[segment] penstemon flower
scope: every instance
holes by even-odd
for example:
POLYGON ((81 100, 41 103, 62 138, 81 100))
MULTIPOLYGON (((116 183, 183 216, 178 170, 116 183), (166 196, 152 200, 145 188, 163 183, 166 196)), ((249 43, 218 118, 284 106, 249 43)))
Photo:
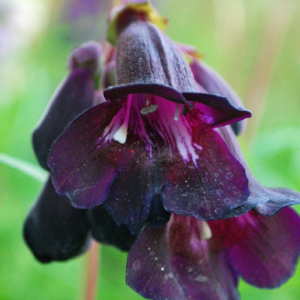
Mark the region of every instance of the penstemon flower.
POLYGON ((48 111, 34 132, 33 141, 35 152, 41 165, 52 173, 52 184, 49 179, 37 202, 33 207, 25 223, 24 234, 27 243, 39 261, 65 260, 81 253, 88 248, 91 235, 99 242, 110 244, 129 252, 127 267, 127 284, 144 297, 157 300, 214 299, 238 299, 237 286, 239 276, 249 283, 258 287, 273 288, 282 284, 292 276, 300 251, 300 219, 288 206, 300 203, 300 194, 289 189, 264 187, 255 179, 246 162, 235 135, 242 133, 251 114, 221 76, 202 62, 193 47, 175 44, 163 32, 166 22, 147 1, 137 0, 116 7, 108 25, 107 39, 112 45, 108 50, 101 69, 98 61, 102 53, 101 47, 95 43, 84 44, 73 52, 69 61, 70 74, 55 94, 48 111))
POLYGON ((116 47, 116 85, 105 90, 104 95, 107 101, 86 111, 75 119, 53 145, 49 155, 48 163, 53 175, 53 182, 58 193, 67 195, 75 207, 84 208, 91 208, 104 203, 118 225, 126 225, 132 233, 137 233, 151 218, 151 226, 162 225, 168 221, 170 212, 192 216, 205 220, 221 218, 232 210, 244 204, 249 196, 248 181, 243 167, 234 157, 215 128, 236 122, 250 116, 247 110, 233 106, 225 97, 200 92, 188 64, 183 55, 172 41, 152 23, 147 20, 147 14, 140 11, 136 12, 131 6, 120 11, 113 20, 116 27, 116 47))
POLYGON ((127 284, 145 298, 156 300, 186 300, 210 299, 219 300, 240 300, 237 290, 239 276, 251 285, 262 288, 275 288, 286 282, 294 273, 300 252, 300 218, 291 208, 284 208, 276 215, 272 217, 263 216, 251 211, 236 218, 206 222, 191 217, 172 215, 168 224, 160 228, 146 229, 132 248, 129 253, 127 264, 127 284))

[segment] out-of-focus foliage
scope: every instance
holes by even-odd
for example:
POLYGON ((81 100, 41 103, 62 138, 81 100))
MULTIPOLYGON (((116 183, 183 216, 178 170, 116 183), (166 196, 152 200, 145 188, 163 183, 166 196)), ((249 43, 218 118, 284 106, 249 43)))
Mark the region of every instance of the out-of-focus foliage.
MULTIPOLYGON (((254 115, 241 142, 251 167, 258 179, 266 185, 288 187, 300 191, 300 117, 300 39, 300 2, 296 0, 227 0, 196 1, 192 0, 160 1, 160 12, 169 19, 168 33, 174 40, 195 45, 204 55, 204 60, 222 74, 244 100, 247 108, 253 111, 254 115)), ((0 4, 0 120, 0 153, 27 162, 39 169, 31 147, 31 132, 43 112, 51 95, 66 73, 66 59, 71 49, 86 38, 83 29, 79 38, 70 20, 62 17, 63 1, 14 0, 9 3, 2 0, 0 4)), ((29 172, 15 168, 13 163, 2 155, 0 165, 0 299, 10 300, 27 299, 82 299, 86 277, 87 256, 83 256, 65 263, 53 263, 49 265, 42 265, 35 261, 22 239, 22 225, 28 211, 38 194, 42 184, 43 173, 32 177, 29 172)), ((98 299, 142 299, 125 285, 125 273, 126 255, 112 248, 102 246, 98 299)), ((300 269, 295 276, 281 288, 274 290, 259 290, 241 282, 239 289, 243 300, 257 299, 272 300, 298 300, 300 293, 300 269)), ((95 30, 88 38, 101 39, 99 31, 95 30)), ((98 12, 101 19, 99 23, 104 24, 105 14, 98 12)), ((81 26, 99 26, 83 22, 81 26)))

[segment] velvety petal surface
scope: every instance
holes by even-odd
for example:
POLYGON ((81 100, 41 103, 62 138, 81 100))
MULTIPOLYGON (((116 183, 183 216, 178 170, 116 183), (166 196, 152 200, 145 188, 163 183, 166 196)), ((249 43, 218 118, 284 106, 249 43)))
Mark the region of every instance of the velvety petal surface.
POLYGON ((94 91, 94 86, 93 79, 88 70, 82 69, 75 69, 70 74, 58 88, 53 97, 46 112, 35 129, 33 135, 33 147, 40 164, 43 168, 48 169, 47 160, 49 150, 54 140, 60 135, 67 124, 79 114, 93 105, 94 91))
POLYGON ((212 231, 215 247, 217 248, 221 247, 229 249, 230 258, 233 265, 237 271, 245 281, 253 285, 263 288, 271 288, 278 287, 289 279, 294 273, 300 252, 300 242, 299 238, 300 232, 300 218, 291 208, 283 208, 277 215, 270 217, 263 216, 251 211, 244 215, 226 220, 209 222, 212 231))
POLYGON ((268 215, 272 215, 279 211, 283 207, 291 205, 300 204, 300 193, 292 190, 281 188, 268 188, 261 185, 256 179, 249 168, 235 136, 232 130, 229 126, 224 126, 226 127, 219 128, 218 131, 221 135, 229 148, 231 152, 242 165, 246 172, 247 177, 249 181, 249 187, 250 195, 246 202, 241 206, 236 209, 231 211, 224 217, 228 218, 237 216, 245 213, 254 208, 257 212, 263 214, 268 215))
POLYGON ((123 251, 129 251, 131 247, 137 238, 137 235, 132 235, 128 229, 124 226, 118 226, 108 212, 104 206, 105 205, 100 205, 88 211, 88 219, 92 234, 94 239, 101 243, 110 245, 114 246, 123 251))
MULTIPOLYGON (((110 123, 112 119, 118 112, 121 108, 120 104, 113 104, 103 103, 88 110, 76 118, 65 130, 52 147, 49 156, 48 164, 53 173, 52 179, 58 193, 67 195, 71 199, 73 206, 81 208, 92 208, 103 203, 108 193, 111 184, 117 172, 118 166, 114 165, 114 160, 110 161, 102 159, 101 150, 97 152, 97 146, 101 141, 101 137, 105 129, 110 123)), ((110 148, 104 150, 109 153, 110 148)))
POLYGON ((181 159, 179 155, 173 159, 174 164, 167 170, 165 170, 165 176, 168 183, 163 193, 163 200, 166 209, 177 214, 182 214, 208 220, 213 219, 221 218, 233 209, 242 205, 246 202, 249 195, 248 182, 243 166, 235 159, 218 133, 209 127, 201 127, 197 124, 197 120, 194 115, 190 113, 189 116, 192 129, 192 141, 195 151, 195 158, 187 162, 181 159))
POLYGON ((200 299, 207 300, 228 300, 239 299, 236 289, 237 281, 236 275, 227 260, 226 255, 226 251, 211 251, 208 241, 200 241, 199 236, 197 234, 198 225, 194 228, 192 222, 200 222, 192 218, 175 216, 176 220, 164 227, 153 229, 146 229, 131 250, 128 257, 127 268, 127 284, 145 298, 161 300, 165 299, 172 300, 200 299))
POLYGON ((137 21, 131 23, 120 32, 116 47, 117 85, 125 85, 137 83, 158 84, 169 86, 179 91, 192 92, 197 91, 194 78, 187 62, 174 43, 160 30, 154 25, 145 21, 137 21))
POLYGON ((23 234, 26 242, 36 258, 41 262, 46 263, 54 260, 61 261, 69 259, 82 253, 87 249, 90 241, 89 234, 89 229, 86 212, 85 210, 79 210, 72 207, 67 197, 58 195, 55 191, 53 186, 50 180, 48 180, 36 203, 35 203, 25 221, 23 234))
MULTIPOLYGON (((193 59, 190 65, 192 71, 195 79, 197 83, 198 83, 209 93, 215 94, 226 97, 235 107, 240 108, 245 108, 242 102, 238 96, 234 91, 222 77, 214 70, 206 64, 195 59, 193 59)), ((246 120, 240 122, 232 124, 233 129, 236 134, 242 134, 246 127, 246 120)))

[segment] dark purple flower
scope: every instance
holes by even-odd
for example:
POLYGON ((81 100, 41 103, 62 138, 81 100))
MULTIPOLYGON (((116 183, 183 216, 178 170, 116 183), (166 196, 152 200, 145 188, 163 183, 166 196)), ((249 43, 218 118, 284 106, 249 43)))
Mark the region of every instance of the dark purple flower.
POLYGON ((260 184, 256 179, 251 172, 232 129, 228 126, 224 126, 226 127, 219 128, 218 131, 223 138, 229 148, 231 152, 237 160, 241 163, 245 170, 249 183, 248 187, 250 193, 249 197, 245 203, 241 206, 233 210, 226 215, 224 215, 224 218, 229 218, 238 216, 247 212, 251 209, 253 209, 260 214, 270 216, 275 214, 284 207, 293 205, 300 204, 300 193, 289 189, 283 188, 268 188, 260 184))
MULTIPOLYGON (((98 242, 113 245, 127 252, 137 237, 132 235, 126 227, 116 225, 104 206, 90 210, 80 210, 73 207, 68 198, 57 194, 50 180, 48 180, 26 219, 24 226, 24 239, 37 259, 42 262, 49 262, 53 260, 65 260, 83 253, 89 247, 91 234, 98 242)), ((42 167, 47 168, 46 162, 49 150, 53 142, 63 130, 66 125, 77 115, 93 105, 95 96, 94 78, 98 76, 98 61, 102 52, 100 45, 94 42, 88 42, 75 49, 69 59, 69 67, 70 73, 60 86, 54 95, 46 112, 33 134, 33 143, 35 152, 42 167)))
POLYGON ((129 253, 127 264, 127 284, 145 298, 156 300, 196 300, 200 299, 209 300, 240 299, 237 290, 238 278, 241 277, 250 284, 262 288, 275 288, 287 281, 294 273, 300 252, 300 218, 291 208, 284 208, 277 215, 270 217, 263 216, 251 211, 241 216, 224 220, 208 221, 208 222, 185 216, 172 215, 171 219, 168 224, 160 228, 146 229, 132 248, 129 253))
POLYGON ((102 49, 101 45, 94 42, 88 42, 73 50, 73 51, 69 58, 68 65, 69 73, 67 77, 60 85, 50 101, 45 113, 34 130, 32 138, 34 150, 41 166, 47 170, 49 170, 47 163, 47 159, 50 147, 55 139, 59 136, 67 124, 83 111, 93 106, 95 89, 94 86, 94 77, 99 73, 98 60, 102 53, 102 49))
POLYGON ((57 194, 50 180, 48 180, 43 189, 36 202, 31 209, 26 219, 23 231, 24 239, 34 255, 40 262, 47 263, 53 261, 63 261, 79 255, 85 252, 90 246, 91 237, 101 243, 114 246, 123 251, 129 251, 137 236, 131 234, 125 226, 118 226, 109 214, 104 206, 100 206, 90 210, 77 209, 72 206, 68 198, 57 194))
MULTIPOLYGON (((249 181, 249 187, 250 195, 247 201, 240 207, 231 211, 230 213, 224 216, 224 218, 234 217, 247 212, 252 208, 260 214, 268 215, 272 215, 279 211, 282 207, 300 204, 300 194, 297 192, 292 190, 281 188, 268 188, 261 185, 255 178, 251 172, 243 154, 240 148, 237 140, 233 134, 232 130, 227 126, 224 127, 218 128, 218 131, 226 142, 231 152, 235 157, 243 166, 246 172, 247 177, 249 181)), ((199 91, 204 91, 220 95, 225 97, 238 108, 242 108, 244 107, 242 102, 236 94, 219 74, 211 68, 199 60, 201 56, 194 47, 180 44, 179 47, 185 54, 189 56, 189 60, 190 66, 198 86, 199 91)), ((246 126, 246 118, 244 120, 231 124, 231 126, 235 134, 242 134, 246 126)))
POLYGON ((187 62, 175 44, 154 25, 146 20, 148 16, 142 12, 137 13, 130 8, 120 12, 117 18, 113 18, 116 29, 116 86, 105 89, 104 94, 107 101, 86 111, 74 120, 57 140, 50 151, 48 163, 53 173, 53 182, 58 193, 66 195, 71 199, 73 206, 81 208, 91 208, 104 203, 117 223, 125 225, 134 233, 140 230, 149 219, 153 220, 150 226, 156 226, 168 222, 169 216, 165 211, 192 216, 205 220, 221 218, 246 202, 249 195, 247 178, 242 166, 231 153, 216 129, 225 125, 241 120, 251 115, 247 110, 233 106, 225 97, 200 92, 187 62), (157 225, 152 216, 152 210, 156 211, 157 225))
MULTIPOLYGON (((192 71, 196 81, 203 89, 209 93, 220 95, 225 97, 234 105, 239 108, 243 108, 244 106, 242 102, 235 92, 219 74, 210 67, 204 63, 195 59, 193 59, 190 65, 192 71)), ((247 120, 245 118, 244 120, 231 124, 234 131, 238 135, 243 133, 246 127, 247 120)))
POLYGON ((24 226, 24 238, 27 244, 37 259, 45 264, 53 260, 62 261, 78 255, 84 252, 88 249, 90 242, 89 226, 87 219, 87 214, 86 210, 79 210, 70 205, 68 198, 57 194, 50 180, 48 180, 26 219, 24 226))

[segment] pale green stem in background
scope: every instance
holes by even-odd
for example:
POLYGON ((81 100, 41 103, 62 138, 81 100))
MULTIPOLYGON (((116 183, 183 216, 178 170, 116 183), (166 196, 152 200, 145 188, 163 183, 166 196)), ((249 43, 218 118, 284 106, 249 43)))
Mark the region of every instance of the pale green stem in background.
POLYGON ((0 162, 17 170, 41 182, 45 182, 48 176, 48 173, 39 167, 17 158, 8 155, 3 153, 0 153, 0 162))

